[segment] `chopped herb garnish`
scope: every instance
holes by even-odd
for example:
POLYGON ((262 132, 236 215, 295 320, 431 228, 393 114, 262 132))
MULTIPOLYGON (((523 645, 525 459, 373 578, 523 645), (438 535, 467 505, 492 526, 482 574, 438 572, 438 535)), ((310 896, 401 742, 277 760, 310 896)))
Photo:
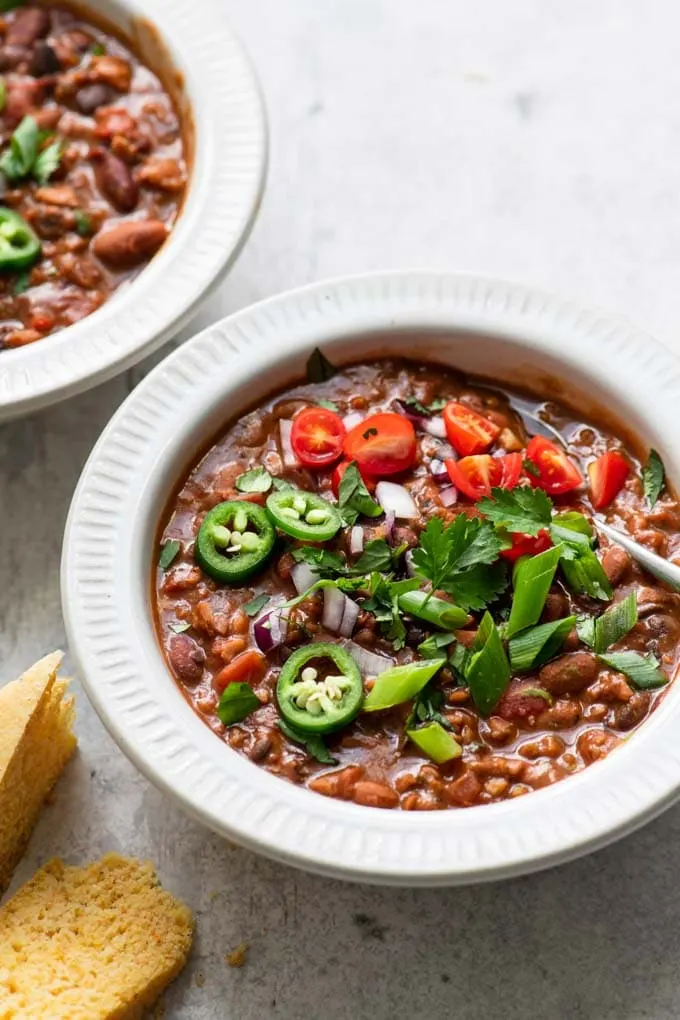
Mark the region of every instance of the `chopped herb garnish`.
POLYGON ((23 5, 27 0, 0 0, 0 12, 5 13, 15 9, 16 8, 23 5))
POLYGON ((578 636, 581 642, 592 648, 595 641, 595 618, 586 614, 582 614, 577 617, 576 622, 576 627, 578 636))
POLYGON ((0 76, 0 113, 3 112, 6 104, 7 92, 6 81, 4 77, 0 76))
POLYGON ((268 593, 261 593, 246 603, 243 607, 248 616, 256 616, 266 604, 270 601, 271 597, 268 593))
POLYGON ((434 633, 418 646, 418 652, 424 658, 434 658, 440 655, 445 659, 447 656, 447 648, 456 641, 456 634, 452 632, 441 632, 439 633, 434 633))
POLYGON ((543 610, 548 593, 550 589, 561 554, 561 546, 555 546, 537 555, 517 561, 514 574, 514 590, 511 611, 506 626, 506 636, 510 638, 537 623, 543 610))
POLYGON ((369 574, 373 572, 389 572, 393 570, 398 559, 404 551, 404 547, 392 548, 385 539, 374 539, 366 543, 364 550, 354 566, 353 572, 359 574, 369 574))
POLYGON ((653 689, 665 685, 668 681, 668 677, 664 674, 656 657, 652 654, 643 655, 634 651, 623 651, 599 656, 600 660, 614 670, 622 673, 628 677, 637 689, 653 689))
POLYGON ((260 702, 250 685, 244 682, 235 682, 229 684, 222 693, 217 709, 217 714, 222 723, 227 727, 243 720, 255 710, 260 707, 260 702))
POLYGON ((337 404, 330 400, 323 398, 316 398, 315 403, 319 406, 332 411, 339 414, 339 408, 337 404))
POLYGON ((511 672, 506 653, 498 630, 488 610, 482 618, 465 670, 465 678, 476 706, 483 715, 488 715, 493 711, 509 683, 511 672))
POLYGON ((346 560, 339 554, 319 546, 301 546, 291 550, 291 554, 296 562, 305 562, 319 574, 333 577, 345 575, 348 571, 346 560))
POLYGON ((534 536, 551 524, 552 503, 542 489, 521 486, 512 490, 497 488, 492 489, 491 498, 484 499, 477 503, 478 509, 495 524, 511 532, 534 536))
POLYGON ((93 44, 90 51, 93 56, 102 56, 106 54, 106 48, 103 43, 98 41, 93 44))
POLYGON ((416 413, 424 416, 428 416, 442 410, 448 401, 444 398, 436 398, 428 405, 424 404, 416 398, 412 397, 406 397, 401 402, 416 413))
POLYGON ((353 460, 347 467, 340 482, 338 493, 339 507, 345 526, 351 526, 355 524, 359 516, 377 517, 383 513, 382 507, 372 499, 360 474, 357 464, 353 460))
POLYGON ((551 537, 556 544, 561 543, 561 569, 570 588, 577 593, 606 601, 612 598, 612 588, 601 564, 592 547, 594 537, 591 525, 583 514, 574 511, 556 515, 550 528, 551 537))
POLYGON ((439 517, 433 517, 421 534, 419 547, 413 551, 413 565, 418 573, 432 582, 433 591, 440 589, 453 597, 462 608, 481 610, 507 587, 507 579, 504 565, 497 562, 502 544, 490 522, 477 518, 469 518, 460 513, 445 529, 439 517))
POLYGON ((39 184, 45 185, 57 168, 61 159, 62 145, 60 141, 54 141, 46 148, 39 153, 32 167, 32 174, 39 184))
POLYGON ((400 581, 391 581, 379 572, 375 572, 370 575, 369 586, 369 598, 362 603, 362 609, 371 612, 375 617, 380 626, 382 635, 393 643, 393 647, 398 650, 404 646, 407 631, 402 619, 399 603, 400 596, 407 592, 415 590, 419 583, 417 579, 411 579, 400 581))
POLYGON ((12 289, 13 295, 18 296, 25 292, 28 288, 30 283, 30 270, 20 272, 16 277, 12 289))
POLYGON ((315 734, 303 733, 291 726, 282 719, 278 719, 277 724, 284 735, 292 742, 304 747, 311 756, 321 763, 326 764, 333 765, 337 764, 337 759, 331 755, 326 746, 322 736, 315 734))
POLYGON ((576 616, 570 616, 565 618, 529 628, 509 641, 508 648, 512 670, 518 672, 527 671, 542 665, 558 654, 561 649, 565 639, 576 623, 576 616))
POLYGON ((93 223, 90 215, 81 209, 76 209, 74 212, 76 231, 80 236, 85 237, 90 236, 93 232, 93 223))
POLYGON ((161 570, 167 570, 178 554, 182 544, 177 540, 168 540, 162 545, 158 563, 161 570))
POLYGON ((169 623, 169 628, 178 634, 182 633, 190 629, 191 625, 188 621, 174 621, 169 623))
POLYGON ((526 458, 524 458, 522 463, 524 471, 536 478, 540 477, 540 472, 538 468, 534 462, 526 458))
POLYGON ((337 374, 338 370, 325 356, 318 348, 315 348, 307 362, 307 378, 310 383, 321 383, 327 381, 337 374))
POLYGON ((365 440, 369 439, 370 437, 378 434, 378 430, 376 428, 370 427, 362 434, 362 438, 365 440))
POLYGON ((655 505, 665 485, 665 471, 663 463, 659 455, 656 450, 651 449, 647 463, 643 466, 642 475, 644 494, 652 508, 655 505))
POLYGON ((268 492, 272 485, 273 480, 271 475, 264 466, 259 466, 245 472, 237 477, 235 481, 235 485, 238 491, 248 493, 261 493, 268 492))
POLYGON ((10 139, 10 147, 0 156, 0 169, 7 179, 11 181, 17 180, 28 175, 31 171, 36 160, 38 150, 39 130, 36 120, 31 116, 25 116, 15 130, 10 139))
POLYGON ((527 696, 541 698, 549 704, 553 703, 553 697, 550 692, 542 688, 534 687, 522 688, 522 695, 527 696))

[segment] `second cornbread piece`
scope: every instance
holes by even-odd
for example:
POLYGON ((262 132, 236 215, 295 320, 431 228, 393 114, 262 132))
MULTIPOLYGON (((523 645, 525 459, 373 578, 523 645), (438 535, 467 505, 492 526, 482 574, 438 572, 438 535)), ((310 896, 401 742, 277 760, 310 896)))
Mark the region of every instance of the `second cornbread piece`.
POLYGON ((73 699, 66 694, 68 682, 56 676, 62 657, 62 652, 54 652, 39 661, 18 679, 0 688, 0 897, 8 886, 13 870, 21 857, 44 802, 76 747, 76 740, 72 730, 74 713, 73 699))
POLYGON ((151 864, 110 854, 86 868, 68 867, 57 859, 44 867, 0 910, 0 1020, 137 1020, 184 966, 192 942, 193 924, 191 911, 160 887, 151 864))

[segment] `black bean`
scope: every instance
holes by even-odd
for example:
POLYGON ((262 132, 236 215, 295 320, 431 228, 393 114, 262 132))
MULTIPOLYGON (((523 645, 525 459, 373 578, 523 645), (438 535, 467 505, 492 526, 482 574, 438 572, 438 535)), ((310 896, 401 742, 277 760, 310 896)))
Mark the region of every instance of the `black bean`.
POLYGON ((39 40, 35 43, 29 65, 29 73, 35 77, 39 77, 59 71, 61 66, 57 55, 50 45, 45 40, 39 40))

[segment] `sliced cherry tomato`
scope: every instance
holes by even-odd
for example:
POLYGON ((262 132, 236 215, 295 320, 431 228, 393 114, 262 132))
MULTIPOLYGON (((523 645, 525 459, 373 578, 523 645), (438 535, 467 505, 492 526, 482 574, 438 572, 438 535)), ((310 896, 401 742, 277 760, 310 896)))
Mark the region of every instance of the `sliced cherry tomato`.
POLYGON ((450 459, 445 462, 447 470, 453 484, 466 496, 474 501, 490 495, 491 489, 499 483, 502 472, 500 460, 485 454, 465 457, 458 461, 450 459))
POLYGON ((417 454, 417 442, 413 425, 408 419, 399 414, 388 412, 370 416, 350 430, 345 437, 343 448, 347 459, 356 461, 361 473, 378 478, 399 473, 407 469, 415 462, 417 454))
POLYGON ((451 444, 462 457, 484 453, 500 434, 501 430, 499 426, 470 408, 458 402, 450 402, 442 409, 448 438, 451 444))
POLYGON ((565 493, 577 488, 583 483, 583 478, 578 468, 568 456, 565 451, 559 448, 556 444, 541 436, 534 436, 529 443, 526 452, 526 457, 536 468, 539 474, 527 473, 531 483, 534 487, 539 487, 548 493, 554 495, 565 493))
POLYGON ((343 441, 347 433, 342 419, 337 413, 323 407, 306 407, 294 417, 291 433, 291 445, 297 457, 307 467, 322 467, 332 464, 341 457, 343 441))
POLYGON ((220 693, 230 684, 236 682, 244 682, 253 686, 261 681, 267 669, 267 663, 265 658, 258 650, 250 649, 239 654, 214 677, 213 684, 216 691, 220 693))
POLYGON ((630 472, 630 465, 621 453, 614 451, 610 451, 603 454, 588 466, 588 472, 592 505, 597 510, 604 509, 612 502, 624 484, 630 472))
POLYGON ((501 468, 501 476, 499 484, 501 488, 510 489, 516 488, 522 472, 523 460, 521 453, 510 453, 496 459, 500 462, 501 468))
MULTIPOLYGON (((331 487, 336 497, 339 497, 339 488, 341 480, 351 461, 347 460, 343 460, 334 468, 331 479, 331 487)), ((376 485, 376 480, 369 475, 360 472, 362 479, 367 488, 370 492, 374 492, 376 485)))
POLYGON ((511 534, 512 545, 509 549, 502 550, 500 555, 506 559, 512 562, 516 561, 520 556, 528 555, 532 556, 545 551, 551 547, 553 543, 547 530, 544 529, 539 532, 537 536, 531 536, 520 534, 511 534))

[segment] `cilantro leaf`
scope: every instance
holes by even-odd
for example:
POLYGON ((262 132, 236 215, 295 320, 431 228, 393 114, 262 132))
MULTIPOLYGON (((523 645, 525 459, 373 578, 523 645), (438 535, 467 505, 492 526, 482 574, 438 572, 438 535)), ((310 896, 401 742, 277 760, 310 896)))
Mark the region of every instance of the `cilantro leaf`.
POLYGON ((414 590, 420 585, 416 578, 402 581, 390 581, 378 572, 373 572, 370 577, 369 586, 370 597, 362 603, 362 609, 372 613, 381 626, 381 632, 387 639, 391 641, 397 650, 404 646, 407 631, 402 619, 398 603, 399 596, 405 592, 414 590))
POLYGON ((345 526, 351 526, 355 524, 359 516, 377 517, 383 513, 382 507, 372 499, 361 476, 356 462, 352 461, 347 467, 340 482, 338 491, 339 507, 345 526))
POLYGON ((12 288, 12 293, 17 296, 23 293, 28 289, 30 282, 30 270, 25 270, 17 274, 14 284, 12 288))
POLYGON ((235 483, 237 490, 248 493, 263 493, 269 491, 272 485, 273 480, 271 474, 262 466, 258 466, 243 473, 236 478, 235 483))
POLYGON ((271 597, 268 593, 261 593, 248 602, 244 604, 243 608, 248 616, 256 616, 264 606, 270 601, 271 597))
POLYGON ((320 735, 314 734, 304 733, 291 726, 282 719, 278 719, 277 724, 284 735, 291 741, 304 747, 310 755, 323 764, 333 765, 337 764, 337 759, 331 755, 327 748, 323 739, 320 735))
POLYGON ((217 714, 222 723, 227 727, 243 720, 255 710, 260 707, 260 702, 250 685, 244 682, 235 682, 228 685, 222 693, 217 709, 217 714))
POLYGON ((325 356, 318 348, 315 348, 307 362, 307 378, 310 383, 319 383, 324 382, 336 375, 338 370, 325 356))
POLYGON ((642 475, 644 494, 648 501, 652 508, 657 501, 665 483, 665 471, 663 463, 659 455, 656 450, 650 449, 649 458, 642 471, 642 475))
POLYGON ((540 477, 540 472, 535 463, 527 458, 524 458, 522 464, 524 471, 536 478, 540 477))
POLYGON ((7 179, 11 181, 17 180, 28 175, 33 167, 36 160, 38 150, 39 132, 38 124, 32 116, 28 115, 24 117, 10 138, 10 147, 0 156, 0 169, 7 179))
POLYGON ((348 574, 346 560, 339 554, 319 546, 301 546, 291 550, 291 554, 296 562, 305 562, 315 570, 318 574, 328 576, 342 576, 348 574))
POLYGON ((451 595, 463 609, 480 609, 493 600, 505 589, 507 579, 504 565, 496 562, 503 544, 489 521, 460 514, 445 529, 440 518, 433 517, 421 534, 419 547, 413 551, 412 560, 417 572, 431 581, 433 590, 440 589, 451 595))
POLYGON ((389 572, 393 570, 397 561, 405 550, 405 545, 395 548, 391 547, 385 539, 372 539, 366 545, 363 552, 353 568, 353 573, 367 574, 374 571, 381 572, 389 572))
POLYGON ((417 414, 429 417, 431 415, 441 411, 448 401, 444 398, 436 398, 428 405, 424 404, 416 398, 412 397, 406 397, 399 401, 417 414))
POLYGON ((167 570, 174 560, 180 551, 181 545, 178 540, 168 540, 162 545, 159 557, 158 564, 161 570, 167 570))
POLYGON ((428 684, 415 698, 412 709, 405 723, 405 730, 410 730, 419 725, 431 722, 437 722, 449 731, 453 730, 451 723, 441 714, 440 710, 444 702, 443 690, 435 688, 428 684))
POLYGON ((38 154, 32 168, 32 174, 39 184, 45 185, 58 166, 61 158, 62 148, 61 142, 57 140, 52 143, 38 154))
POLYGON ((81 237, 86 237, 91 235, 94 231, 92 219, 90 215, 81 209, 74 209, 74 216, 76 231, 81 237))
POLYGON ((485 565, 479 564, 469 570, 455 576, 449 581, 442 585, 442 589, 452 596, 458 605, 467 610, 482 610, 491 602, 495 601, 506 589, 508 582, 507 570, 503 563, 499 562, 492 565, 485 565))
POLYGON ((522 486, 512 490, 497 488, 492 489, 491 498, 486 498, 477 503, 477 507, 489 520, 511 532, 534 536, 551 524, 552 503, 542 489, 522 486))

